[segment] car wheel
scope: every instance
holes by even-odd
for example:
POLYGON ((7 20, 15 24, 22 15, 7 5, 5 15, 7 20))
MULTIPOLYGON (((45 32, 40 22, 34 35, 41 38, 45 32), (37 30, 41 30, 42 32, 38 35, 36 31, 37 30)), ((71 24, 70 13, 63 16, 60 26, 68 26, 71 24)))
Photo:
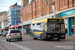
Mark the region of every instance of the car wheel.
POLYGON ((20 38, 20 41, 22 41, 22 38, 20 38))
POLYGON ((12 39, 8 39, 9 43, 11 40, 12 39))
POLYGON ((33 39, 36 40, 38 39, 34 37, 34 36, 33 34, 33 39))
POLYGON ((41 35, 41 40, 47 40, 43 38, 43 35, 41 35))
POLYGON ((5 40, 8 41, 8 39, 5 40))
POLYGON ((19 41, 19 39, 16 40, 19 41))
POLYGON ((60 41, 60 39, 57 39, 57 41, 60 41))

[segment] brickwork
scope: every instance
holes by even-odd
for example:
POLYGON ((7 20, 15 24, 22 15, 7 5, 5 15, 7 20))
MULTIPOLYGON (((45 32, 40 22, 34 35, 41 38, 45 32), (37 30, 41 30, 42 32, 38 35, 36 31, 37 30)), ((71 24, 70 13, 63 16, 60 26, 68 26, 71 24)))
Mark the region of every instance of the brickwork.
POLYGON ((74 8, 75 6, 75 0, 74 1, 74 8))
POLYGON ((63 10, 70 8, 75 7, 75 0, 61 0, 59 1, 60 5, 60 11, 63 10))
MULTIPOLYGON (((37 1, 31 2, 33 1, 29 2, 32 4, 30 4, 25 7, 23 7, 22 15, 23 17, 23 21, 25 21, 37 18, 41 16, 43 16, 47 14, 47 13, 51 13, 49 14, 53 13, 53 4, 52 6, 53 0, 36 0, 37 1), (46 1, 47 1, 49 2, 47 3, 46 1)), ((69 8, 75 7, 75 0, 55 0, 55 8, 56 12, 57 10, 61 11, 69 8)))

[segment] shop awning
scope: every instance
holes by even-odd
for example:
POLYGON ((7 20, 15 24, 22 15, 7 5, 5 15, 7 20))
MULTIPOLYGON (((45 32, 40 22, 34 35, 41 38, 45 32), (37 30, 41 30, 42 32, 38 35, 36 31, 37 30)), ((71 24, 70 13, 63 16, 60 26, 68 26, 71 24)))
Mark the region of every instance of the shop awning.
MULTIPOLYGON (((17 25, 16 24, 16 28, 19 28, 21 26, 17 25)), ((15 25, 12 25, 11 28, 15 28, 15 25)))

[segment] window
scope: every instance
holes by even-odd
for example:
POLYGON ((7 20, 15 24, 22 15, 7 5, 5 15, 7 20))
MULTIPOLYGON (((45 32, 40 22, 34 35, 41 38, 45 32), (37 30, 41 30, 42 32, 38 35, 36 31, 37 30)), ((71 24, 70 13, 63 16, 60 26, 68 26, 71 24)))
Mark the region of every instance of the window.
POLYGON ((37 25, 41 25, 41 23, 37 23, 37 25))
POLYGON ((20 33, 20 31, 18 30, 11 30, 11 33, 20 33))
POLYGON ((34 23, 33 26, 35 25, 34 23))

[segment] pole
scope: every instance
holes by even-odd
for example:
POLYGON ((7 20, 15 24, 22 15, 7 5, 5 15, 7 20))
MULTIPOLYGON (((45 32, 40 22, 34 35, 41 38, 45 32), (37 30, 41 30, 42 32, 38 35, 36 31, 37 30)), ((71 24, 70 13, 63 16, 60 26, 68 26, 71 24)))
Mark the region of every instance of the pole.
POLYGON ((16 15, 15 17, 15 30, 16 28, 16 15))
POLYGON ((23 15, 22 17, 22 36, 23 34, 23 15))
MULTIPOLYGON (((22 24, 22 37, 23 35, 23 15, 22 15, 21 15, 22 24)), ((21 13, 22 14, 22 8, 23 6, 21 8, 21 13)), ((22 2, 21 1, 21 3, 22 3, 22 2)))
POLYGON ((15 11, 15 30, 16 28, 16 9, 15 11))
POLYGON ((55 0, 53 0, 53 7, 54 19, 55 17, 55 0))

